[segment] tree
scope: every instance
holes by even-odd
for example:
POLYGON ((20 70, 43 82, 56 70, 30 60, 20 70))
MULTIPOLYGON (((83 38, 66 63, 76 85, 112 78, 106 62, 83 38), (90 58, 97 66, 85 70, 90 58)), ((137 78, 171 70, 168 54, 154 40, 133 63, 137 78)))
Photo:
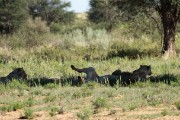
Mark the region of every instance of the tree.
POLYGON ((73 21, 74 21, 74 17, 75 17, 74 13, 72 11, 68 11, 65 9, 71 6, 70 2, 63 2, 60 0, 32 0, 34 1, 30 0, 29 1, 29 12, 32 16, 34 20, 35 17, 41 17, 43 21, 44 20, 47 21, 47 22, 49 26, 52 22, 57 23, 69 23, 73 21))
POLYGON ((98 23, 104 23, 107 25, 105 26, 107 30, 111 30, 114 24, 118 21, 119 15, 119 11, 117 7, 117 6, 114 5, 114 0, 90 0, 90 5, 91 7, 88 13, 88 17, 91 22, 98 23))
MULTIPOLYGON (((121 14, 129 17, 127 18, 131 18, 131 17, 136 15, 141 12, 148 14, 148 17, 152 11, 156 11, 159 14, 161 21, 163 29, 163 36, 164 34, 163 43, 162 52, 167 58, 176 56, 175 41, 175 35, 177 23, 180 17, 180 0, 109 0, 109 2, 107 3, 107 2, 108 0, 101 0, 101 2, 97 0, 91 0, 90 3, 91 7, 90 12, 90 20, 93 16, 93 18, 101 21, 101 19, 107 17, 104 17, 104 12, 102 11, 105 11, 104 6, 108 6, 103 4, 108 3, 107 4, 111 3, 110 4, 111 6, 115 6, 117 7, 119 11, 117 12, 122 13, 124 14, 121 14), (94 14, 93 12, 94 10, 94 14)), ((111 18, 111 14, 110 16, 108 18, 111 18)), ((112 18, 114 18, 113 15, 112 18)))
POLYGON ((180 0, 120 0, 122 1, 116 0, 116 5, 117 5, 119 9, 126 11, 125 13, 132 14, 130 15, 135 15, 139 12, 143 12, 147 14, 150 14, 153 10, 157 11, 160 17, 163 29, 163 34, 164 36, 163 41, 163 45, 162 52, 167 58, 176 56, 175 41, 175 35, 177 23, 180 17, 180 0))
POLYGON ((17 29, 21 27, 21 26, 25 21, 27 17, 27 4, 26 0, 0 0, 0 33, 3 34, 10 34, 17 30, 17 29))

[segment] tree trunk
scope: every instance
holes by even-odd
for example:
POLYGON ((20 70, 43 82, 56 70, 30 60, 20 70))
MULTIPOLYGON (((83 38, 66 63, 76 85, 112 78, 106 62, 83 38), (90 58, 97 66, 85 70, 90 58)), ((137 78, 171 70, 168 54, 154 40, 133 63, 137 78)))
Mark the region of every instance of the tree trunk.
POLYGON ((156 9, 160 15, 162 22, 164 30, 164 36, 162 52, 163 53, 165 58, 175 57, 176 56, 175 41, 175 35, 177 22, 180 18, 180 14, 179 3, 174 1, 174 2, 171 0, 162 0, 158 1, 161 2, 157 5, 156 9))
POLYGON ((164 56, 164 57, 168 59, 168 58, 175 57, 176 55, 175 43, 175 39, 176 23, 177 23, 174 17, 167 12, 162 18, 163 18, 162 20, 164 31, 164 36, 163 45, 162 52, 164 56))

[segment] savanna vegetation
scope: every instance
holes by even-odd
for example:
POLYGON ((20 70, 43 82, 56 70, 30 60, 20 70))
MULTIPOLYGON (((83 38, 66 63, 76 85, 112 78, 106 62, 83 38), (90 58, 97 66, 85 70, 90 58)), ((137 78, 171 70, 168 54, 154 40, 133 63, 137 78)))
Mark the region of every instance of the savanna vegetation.
POLYGON ((81 119, 85 120, 90 119, 165 119, 180 119, 180 66, 179 59, 180 47, 179 0, 142 1, 136 0, 90 0, 91 9, 85 13, 76 13, 67 10, 71 3, 58 0, 0 0, 0 77, 7 76, 14 68, 23 67, 27 74, 27 80, 21 81, 13 80, 7 84, 0 84, 0 118, 4 120, 9 119, 81 119), (107 84, 99 84, 94 82, 77 86, 71 86, 71 78, 79 76, 85 76, 85 74, 75 72, 70 68, 71 64, 81 68, 86 67, 93 66, 99 75, 104 75, 109 74, 118 69, 131 72, 136 69, 141 65, 151 65, 153 76, 157 76, 158 80, 153 82, 148 79, 144 82, 138 82, 125 87, 118 84, 112 87, 107 84))

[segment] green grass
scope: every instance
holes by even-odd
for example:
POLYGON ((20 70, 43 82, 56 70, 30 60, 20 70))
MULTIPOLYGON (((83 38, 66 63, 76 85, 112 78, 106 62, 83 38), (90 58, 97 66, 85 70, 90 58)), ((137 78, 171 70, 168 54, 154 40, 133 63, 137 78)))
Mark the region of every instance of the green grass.
POLYGON ((57 113, 58 115, 59 108, 55 106, 52 106, 50 109, 49 115, 50 114, 52 116, 56 115, 57 113))
POLYGON ((77 113, 77 117, 82 120, 89 120, 89 119, 92 114, 92 110, 88 108, 84 108, 84 109, 77 113))
POLYGON ((165 116, 169 114, 169 111, 166 109, 164 109, 161 113, 161 115, 165 116))
POLYGON ((93 104, 94 108, 96 109, 103 108, 107 108, 108 107, 108 103, 106 99, 107 98, 103 98, 99 97, 95 99, 92 104, 93 104))
POLYGON ((24 116, 20 117, 22 118, 25 119, 32 119, 34 116, 34 111, 32 109, 28 108, 27 108, 25 109, 24 110, 24 116))
POLYGON ((180 101, 179 101, 175 103, 177 109, 180 110, 180 101))
MULTIPOLYGON (((120 29, 110 34, 103 30, 92 30, 91 28, 87 28, 84 32, 76 30, 71 33, 62 35, 56 35, 48 33, 41 36, 35 34, 35 36, 27 36, 29 40, 33 38, 33 47, 18 47, 18 44, 23 40, 19 33, 8 38, 4 36, 2 37, 3 41, 10 42, 10 44, 0 50, 0 73, 1 77, 6 76, 16 67, 23 67, 28 75, 28 81, 21 82, 14 80, 6 85, 0 84, 0 112, 9 112, 14 110, 23 109, 27 107, 33 107, 33 111, 27 109, 27 110, 23 112, 27 112, 27 117, 34 113, 41 111, 48 111, 51 116, 76 110, 79 112, 72 113, 80 119, 88 119, 97 115, 92 113, 99 113, 98 109, 105 110, 110 107, 122 109, 123 113, 137 110, 147 106, 157 107, 161 105, 170 107, 174 105, 175 101, 179 100, 180 92, 180 77, 179 72, 180 65, 179 61, 180 57, 179 55, 175 59, 164 60, 160 55, 161 46, 158 37, 154 36, 143 35, 142 37, 134 38, 131 36, 124 36, 122 31, 120 29), (115 70, 119 69, 123 71, 127 71, 131 72, 136 69, 142 64, 151 65, 153 74, 159 78, 154 82, 139 82, 133 85, 127 87, 123 87, 118 85, 114 87, 100 85, 94 82, 83 85, 79 87, 73 87, 70 85, 69 78, 75 76, 85 76, 85 73, 77 73, 70 68, 70 65, 74 65, 80 68, 93 66, 99 75, 111 74, 115 70), (91 56, 89 61, 84 60, 83 57, 87 54, 91 56), (66 81, 62 87, 62 79, 66 81), (13 40, 17 43, 12 47, 13 40), (36 46, 36 40, 40 40, 36 46), (62 109, 55 107, 60 105, 62 109)), ((155 117, 163 116, 172 114, 172 112, 180 114, 174 110, 164 110, 163 112, 152 115, 146 115, 138 116, 138 118, 145 119, 153 119, 155 117)), ((118 115, 119 111, 113 110, 110 111, 110 115, 118 115)), ((178 32, 177 37, 177 49, 180 45, 180 38, 178 32)), ((179 111, 179 102, 176 102, 175 106, 179 111)), ((24 41, 23 45, 27 46, 24 44, 28 41, 24 41)))

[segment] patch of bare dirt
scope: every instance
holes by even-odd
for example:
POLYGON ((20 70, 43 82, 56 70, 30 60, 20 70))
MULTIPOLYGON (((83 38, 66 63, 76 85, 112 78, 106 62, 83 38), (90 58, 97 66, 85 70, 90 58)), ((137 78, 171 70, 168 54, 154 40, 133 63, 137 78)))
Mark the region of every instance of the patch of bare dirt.
MULTIPOLYGON (((109 110, 104 110, 96 114, 91 115, 90 120, 144 120, 142 119, 149 120, 180 120, 180 114, 179 115, 168 115, 162 116, 161 113, 164 109, 167 109, 164 107, 152 107, 148 106, 148 107, 141 108, 130 111, 122 111, 122 109, 120 108, 112 108, 111 110, 115 110, 116 112, 112 114, 111 115, 111 111, 109 110), (142 117, 140 116, 145 116, 147 115, 151 117, 142 117), (156 116, 157 115, 159 116, 156 116)), ((66 112, 63 114, 59 114, 54 116, 50 116, 48 111, 43 111, 35 112, 35 114, 33 120, 78 120, 77 116, 76 115, 78 111, 79 110, 74 110, 66 112)), ((14 111, 1 114, 0 115, 0 120, 18 120, 23 114, 23 110, 17 110, 19 111, 14 111)), ((172 107, 168 109, 171 109, 171 112, 180 112, 180 111, 176 110, 172 105, 172 107)))

